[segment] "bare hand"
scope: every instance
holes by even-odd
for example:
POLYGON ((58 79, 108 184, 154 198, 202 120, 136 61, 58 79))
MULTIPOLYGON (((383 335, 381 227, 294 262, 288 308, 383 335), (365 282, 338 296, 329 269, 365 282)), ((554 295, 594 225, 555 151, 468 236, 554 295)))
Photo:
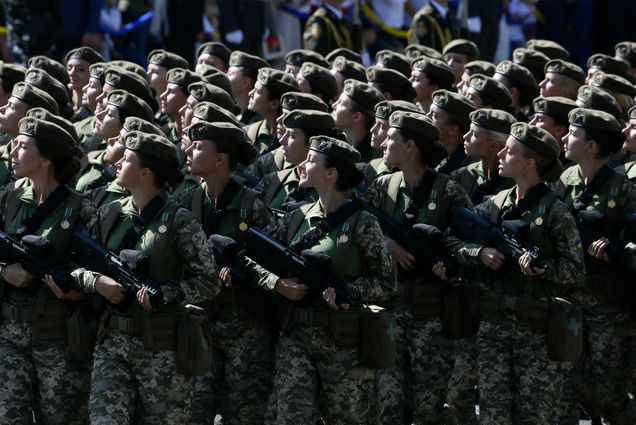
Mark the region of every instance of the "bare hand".
POLYGON ((350 304, 346 303, 339 305, 336 302, 336 294, 334 288, 330 287, 325 289, 322 294, 323 298, 327 303, 332 310, 338 310, 340 309, 347 310, 350 308, 350 304))
POLYGON ((297 301, 303 299, 306 295, 309 289, 310 288, 306 285, 298 283, 297 278, 282 278, 277 281, 275 286, 275 290, 285 297, 293 301, 297 301))
POLYGON ((479 254, 479 258, 482 263, 487 267, 493 270, 499 270, 503 265, 505 261, 505 256, 496 249, 492 248, 485 247, 480 250, 479 254))
POLYGON ((394 240, 390 238, 386 238, 386 244, 392 257, 397 264, 405 270, 411 270, 414 266, 416 260, 414 256, 405 249, 394 240))
POLYGON ((602 261, 609 262, 608 254, 604 252, 605 248, 609 245, 609 240, 606 238, 602 238, 595 241, 588 247, 588 254, 593 257, 602 261))
POLYGON ((540 275, 544 273, 546 269, 531 266, 532 258, 528 252, 525 252, 519 259, 519 263, 521 270, 524 275, 531 276, 540 275))
POLYGON ((126 292, 123 286, 111 278, 107 276, 101 275, 95 285, 95 290, 105 298, 111 303, 116 305, 121 303, 126 297, 126 292))
POLYGON ((230 288, 236 287, 232 284, 231 269, 228 267, 223 267, 220 271, 219 275, 222 283, 227 287, 230 288))
POLYGON ((137 292, 136 296, 139 303, 145 311, 149 312, 153 312, 153 308, 150 302, 150 296, 146 288, 144 287, 137 292))
POLYGON ((448 278, 446 272, 446 268, 444 264, 444 262, 440 261, 433 266, 432 271, 438 278, 444 281, 448 281, 448 278))
POLYGON ((58 299, 62 299, 74 301, 78 301, 82 300, 86 295, 75 290, 71 290, 65 294, 62 290, 57 284, 51 275, 47 274, 41 280, 48 286, 58 299))
POLYGON ((23 288, 29 285, 33 280, 34 276, 23 268, 21 264, 15 263, 4 267, 4 280, 13 285, 17 287, 23 288))

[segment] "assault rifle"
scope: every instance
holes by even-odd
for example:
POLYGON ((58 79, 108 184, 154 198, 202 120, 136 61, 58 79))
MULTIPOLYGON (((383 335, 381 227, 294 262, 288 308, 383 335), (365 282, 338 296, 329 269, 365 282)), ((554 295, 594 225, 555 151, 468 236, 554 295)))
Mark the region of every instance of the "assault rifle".
POLYGON ((608 237, 606 229, 607 221, 607 217, 599 211, 580 211, 575 216, 575 221, 580 235, 583 248, 586 253, 589 246, 595 241, 604 238, 609 239, 609 244, 604 250, 611 262, 620 263, 625 250, 625 245, 630 242, 636 242, 636 213, 627 214, 625 219, 623 240, 617 237, 608 237))
MULTIPOLYGON (((303 250, 300 255, 291 250, 259 229, 252 227, 248 230, 247 255, 272 273, 282 276, 288 276, 297 278, 299 282, 309 286, 310 292, 314 295, 321 294, 326 289, 330 287, 335 290, 337 304, 351 303, 350 296, 344 283, 340 282, 329 276, 328 270, 331 260, 326 254, 309 250, 303 250)), ((306 301, 301 304, 309 303, 306 301)))
POLYGON ((216 234, 212 234, 209 239, 212 245, 214 258, 219 270, 225 267, 229 267, 232 280, 232 284, 240 286, 247 286, 249 279, 245 272, 243 272, 238 264, 238 259, 244 255, 242 247, 234 239, 216 234))
POLYGON ((140 290, 145 288, 150 296, 150 304, 155 308, 165 304, 163 294, 156 283, 152 282, 149 278, 140 275, 139 270, 145 268, 147 258, 140 251, 130 250, 122 250, 119 256, 106 248, 82 231, 74 230, 73 253, 74 260, 80 265, 94 271, 111 277, 124 287, 129 296, 135 294, 140 290))
POLYGON ((51 275, 57 284, 64 293, 68 293, 71 289, 79 289, 68 271, 54 262, 50 260, 52 252, 52 246, 48 240, 42 237, 31 235, 26 235, 20 240, 0 230, 0 249, 2 261, 10 264, 19 262, 24 269, 35 276, 34 281, 42 279, 46 273, 51 275))
POLYGON ((529 253, 532 259, 531 266, 545 269, 549 266, 541 257, 540 252, 538 247, 525 244, 515 239, 524 233, 526 229, 522 226, 520 221, 510 221, 504 227, 506 232, 500 227, 490 223, 467 208, 461 207, 457 207, 453 209, 453 222, 451 226, 451 233, 464 241, 482 244, 496 249, 500 252, 508 259, 513 259, 518 260, 524 253, 529 253))

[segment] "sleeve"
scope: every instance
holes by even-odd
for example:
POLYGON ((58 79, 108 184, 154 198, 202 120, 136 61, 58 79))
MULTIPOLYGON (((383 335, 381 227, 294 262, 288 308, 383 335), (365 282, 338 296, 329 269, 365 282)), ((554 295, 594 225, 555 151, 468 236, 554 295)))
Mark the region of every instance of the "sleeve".
POLYGON ((252 214, 252 220, 253 226, 260 228, 265 228, 270 225, 274 221, 274 217, 271 212, 260 199, 256 198, 253 205, 252 214))
POLYGON ((377 208, 381 208, 384 198, 387 194, 387 183, 384 182, 391 176, 383 176, 372 181, 367 188, 362 197, 363 202, 367 203, 377 208))
MULTIPOLYGON (((106 214, 112 208, 114 208, 119 204, 116 202, 100 208, 95 211, 90 215, 85 216, 83 213, 80 217, 80 223, 78 224, 78 228, 85 231, 90 237, 96 240, 100 240, 100 226, 106 214)), ((101 274, 87 269, 80 266, 71 273, 77 284, 85 293, 95 293, 95 285, 101 274)))
MULTIPOLYGON (((464 207, 473 210, 473 206, 471 200, 466 194, 463 188, 456 182, 450 179, 446 185, 444 196, 450 206, 449 211, 449 215, 452 211, 455 207, 464 207)), ((450 221, 446 229, 440 229, 444 234, 442 242, 451 252, 454 256, 459 251, 470 245, 466 242, 461 240, 455 236, 451 235, 450 230, 450 221)))
MULTIPOLYGON (((482 264, 479 258, 479 254, 484 245, 475 243, 465 242, 453 253, 454 256, 461 265, 468 266, 478 266, 482 264)), ((497 208, 491 197, 489 199, 480 204, 475 206, 473 209, 476 214, 483 218, 488 219, 491 215, 492 208, 497 208)))

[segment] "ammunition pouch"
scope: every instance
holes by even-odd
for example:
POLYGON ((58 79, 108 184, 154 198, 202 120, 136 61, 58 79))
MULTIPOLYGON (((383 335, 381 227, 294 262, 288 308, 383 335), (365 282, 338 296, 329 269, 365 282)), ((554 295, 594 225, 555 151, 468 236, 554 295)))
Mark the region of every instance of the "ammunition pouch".
POLYGON ((38 341, 45 343, 65 342, 67 336, 66 329, 66 318, 68 307, 68 303, 54 302, 52 303, 44 303, 25 306, 6 303, 2 303, 0 309, 2 318, 6 321, 28 323, 30 327, 33 338, 38 341))
POLYGON ((501 291, 493 290, 483 294, 480 301, 480 308, 482 316, 487 320, 492 317, 492 313, 513 314, 517 317, 520 323, 527 326, 537 333, 545 334, 547 331, 549 303, 545 300, 530 296, 512 296, 505 294, 501 291))
POLYGON ((422 319, 439 318, 442 314, 442 285, 438 284, 418 282, 414 283, 402 283, 398 285, 397 295, 402 298, 415 318, 422 319))
POLYGON ((470 337, 476 335, 478 331, 480 320, 479 313, 478 294, 477 290, 474 286, 464 285, 450 285, 444 289, 443 294, 442 329, 445 336, 450 339, 461 339, 470 337))
POLYGON ((212 364, 212 331, 207 315, 203 309, 189 304, 186 308, 186 313, 179 319, 177 333, 177 351, 176 355, 177 371, 188 376, 202 376, 211 370, 212 364))
POLYGON ((70 357, 79 362, 87 362, 91 361, 97 337, 97 327, 98 316, 90 303, 77 303, 69 312, 66 319, 66 327, 67 347, 70 357))
POLYGON ((565 300, 559 298, 555 298, 550 302, 549 311, 547 341, 548 355, 551 360, 561 362, 578 360, 581 355, 583 347, 583 319, 582 310, 579 306, 572 304, 565 300))
POLYGON ((133 335, 143 341, 144 348, 149 351, 170 350, 174 351, 176 348, 176 326, 178 318, 173 315, 153 315, 142 318, 131 318, 119 315, 112 312, 104 322, 108 329, 119 331, 126 334, 133 335))

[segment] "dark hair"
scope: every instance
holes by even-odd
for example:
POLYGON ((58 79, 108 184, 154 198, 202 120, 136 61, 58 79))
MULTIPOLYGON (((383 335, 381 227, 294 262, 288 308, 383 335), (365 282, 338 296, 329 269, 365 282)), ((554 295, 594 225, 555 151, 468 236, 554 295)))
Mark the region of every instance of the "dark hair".
POLYGON ((468 115, 460 115, 446 110, 447 121, 450 126, 454 125, 458 126, 462 134, 462 135, 468 132, 470 128, 471 121, 468 115))
POLYGON ((235 171, 239 164, 248 165, 256 158, 257 152, 251 143, 244 141, 240 143, 223 141, 224 140, 212 140, 212 141, 217 153, 223 153, 228 155, 229 161, 229 168, 231 172, 235 171))
POLYGON ((153 182, 156 187, 162 189, 166 186, 173 188, 183 181, 184 177, 178 166, 178 162, 172 161, 169 163, 166 161, 157 160, 146 157, 143 153, 136 151, 135 152, 139 159, 139 163, 142 168, 149 168, 153 173, 153 182))
POLYGON ((246 78, 250 78, 256 81, 258 74, 258 69, 249 67, 240 67, 240 73, 241 77, 246 78))
POLYGON ((523 85, 515 85, 515 83, 511 83, 512 87, 516 87, 519 93, 519 102, 520 106, 525 106, 532 105, 534 100, 539 94, 539 89, 523 85))
POLYGON ((413 140, 419 150, 421 163, 430 168, 434 168, 438 166, 444 158, 445 159, 448 155, 447 149, 437 141, 432 141, 423 139, 422 136, 405 129, 398 128, 397 130, 405 142, 409 140, 413 140))
POLYGON ((341 130, 335 128, 330 129, 300 129, 305 136, 306 142, 304 143, 309 144, 310 137, 321 136, 326 136, 336 138, 341 134, 341 130))
POLYGON ((71 182, 79 171, 80 171, 81 165, 80 159, 83 155, 79 148, 76 148, 66 156, 61 154, 63 150, 53 144, 40 141, 38 138, 35 138, 36 146, 41 156, 50 160, 53 166, 53 174, 58 183, 65 184, 71 182))
POLYGON ((278 100, 279 102, 279 106, 277 112, 279 116, 282 114, 282 102, 280 102, 282 95, 279 95, 275 93, 270 89, 264 85, 261 86, 267 90, 267 96, 266 96, 269 101, 274 101, 278 100))
POLYGON ((456 89, 452 86, 453 82, 439 77, 433 74, 423 71, 430 85, 437 85, 439 89, 444 89, 452 92, 456 92, 456 89))
POLYGON ((540 155, 535 151, 529 148, 525 144, 521 143, 523 158, 530 158, 535 160, 539 177, 544 181, 551 183, 557 181, 561 175, 564 169, 562 164, 558 158, 550 159, 540 155))
POLYGON ((583 128, 585 135, 585 140, 595 140, 599 148, 598 151, 598 157, 605 158, 620 150, 625 139, 625 137, 621 130, 613 131, 587 128, 583 128))
POLYGON ((362 113, 365 119, 365 128, 368 132, 372 128, 375 123, 375 113, 367 110, 367 109, 360 106, 355 100, 351 99, 351 109, 353 113, 362 113))
POLYGON ((555 125, 568 127, 569 125, 568 115, 555 115, 545 114, 552 118, 555 125))
POLYGON ((357 186, 364 180, 364 174, 358 169, 356 165, 346 161, 338 159, 329 155, 325 155, 325 167, 330 168, 336 168, 338 172, 338 176, 335 187, 337 191, 344 192, 357 186))

